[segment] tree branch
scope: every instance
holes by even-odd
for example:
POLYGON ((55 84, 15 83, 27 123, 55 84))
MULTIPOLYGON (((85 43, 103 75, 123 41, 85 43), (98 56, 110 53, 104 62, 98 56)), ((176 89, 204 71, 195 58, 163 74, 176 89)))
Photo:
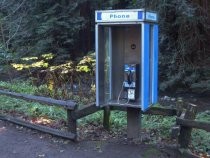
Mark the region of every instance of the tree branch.
POLYGON ((14 34, 10 37, 9 38, 6 42, 6 47, 8 50, 9 46, 9 43, 15 36, 19 30, 19 29, 21 25, 22 19, 24 18, 21 17, 19 24, 17 27, 17 28, 14 34))

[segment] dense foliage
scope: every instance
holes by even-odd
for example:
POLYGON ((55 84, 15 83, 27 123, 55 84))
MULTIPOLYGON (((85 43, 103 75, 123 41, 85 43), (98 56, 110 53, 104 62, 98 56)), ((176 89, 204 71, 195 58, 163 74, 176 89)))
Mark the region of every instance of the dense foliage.
POLYGON ((178 86, 196 88, 202 87, 202 91, 209 90, 210 73, 209 68, 210 53, 209 46, 208 42, 210 37, 209 31, 210 21, 209 10, 207 10, 210 6, 200 6, 200 4, 195 1, 179 0, 153 0, 149 1, 143 0, 137 0, 132 2, 132 7, 142 7, 146 8, 150 10, 154 10, 158 11, 159 15, 160 35, 160 60, 159 64, 160 68, 160 80, 165 82, 162 82, 159 89, 164 90, 168 88, 174 88, 178 86), (204 79, 206 81, 201 81, 204 79))
MULTIPOLYGON (((88 52, 94 49, 94 10, 99 9, 113 9, 136 8, 145 8, 149 10, 156 10, 159 14, 160 36, 160 56, 159 60, 160 72, 160 90, 174 89, 176 87, 182 87, 194 89, 199 89, 203 92, 210 90, 210 72, 209 68, 210 54, 208 41, 210 37, 209 34, 210 25, 209 6, 202 5, 196 1, 180 0, 153 0, 149 1, 143 0, 106 0, 76 0, 72 1, 64 0, 59 1, 53 0, 14 0, 6 1, 4 0, 0 2, 0 63, 5 69, 13 63, 21 63, 20 59, 24 57, 39 56, 52 53, 54 58, 48 63, 51 65, 66 64, 71 60, 75 61, 75 59, 84 55, 88 52)), ((206 0, 202 0, 203 4, 208 2, 206 0)))
POLYGON ((79 4, 83 1, 74 1, 73 3, 65 0, 61 1, 51 1, 45 0, 41 1, 23 0, 16 1, 16 0, 10 1, 2 1, 0 5, 1 11, 1 43, 5 48, 15 52, 22 56, 40 55, 41 54, 50 52, 56 55, 57 62, 62 62, 67 59, 69 59, 71 54, 70 52, 74 50, 74 45, 77 41, 78 37, 78 33, 85 24, 84 18, 79 16, 79 9, 78 11, 79 4))

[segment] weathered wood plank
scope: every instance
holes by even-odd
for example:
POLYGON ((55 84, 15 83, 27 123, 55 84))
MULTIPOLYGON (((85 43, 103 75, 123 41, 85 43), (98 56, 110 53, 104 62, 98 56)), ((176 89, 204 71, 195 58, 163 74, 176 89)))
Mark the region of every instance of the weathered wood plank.
POLYGON ((123 111, 127 111, 127 107, 114 106, 110 106, 111 111, 112 110, 123 111))
POLYGON ((183 110, 187 108, 185 103, 184 102, 181 98, 178 98, 178 99, 176 103, 177 116, 178 118, 181 114, 183 110))
POLYGON ((70 109, 72 110, 76 108, 76 103, 70 100, 65 101, 61 100, 58 100, 51 98, 39 96, 35 96, 26 94, 22 94, 13 92, 6 91, 4 90, 0 90, 0 94, 3 95, 4 95, 16 98, 25 100, 29 101, 38 102, 42 104, 51 105, 61 106, 62 107, 66 109, 70 109))
POLYGON ((80 109, 72 111, 72 113, 71 114, 73 119, 79 119, 83 117, 87 116, 103 109, 99 108, 101 107, 97 107, 95 103, 91 103, 93 104, 90 104, 80 109))
POLYGON ((176 109, 169 108, 171 109, 167 108, 155 107, 151 107, 151 108, 146 111, 147 112, 142 112, 142 114, 148 114, 155 115, 170 116, 175 116, 177 112, 176 109))
MULTIPOLYGON (((180 133, 179 138, 178 136, 178 141, 180 145, 181 148, 188 148, 188 146, 191 140, 191 135, 192 127, 185 126, 181 126, 180 133)), ((186 119, 193 120, 195 119, 197 110, 196 109, 196 105, 190 104, 188 102, 188 106, 187 109, 183 111, 180 117, 182 119, 186 119)))
POLYGON ((185 119, 179 118, 176 119, 177 123, 178 124, 184 126, 190 127, 193 128, 202 129, 208 132, 210 132, 210 123, 199 121, 185 119))
MULTIPOLYGON (((145 112, 142 111, 141 113, 147 115, 156 115, 171 116, 176 116, 176 109, 166 108, 156 107, 152 107, 145 112)), ((126 107, 112 106, 111 105, 111 110, 113 110, 126 111, 127 109, 126 107)))
POLYGON ((76 139, 76 135, 72 133, 68 132, 65 132, 55 129, 40 125, 33 124, 26 121, 21 120, 16 118, 2 115, 0 115, 0 120, 8 121, 9 122, 22 126, 33 129, 39 131, 50 134, 52 134, 52 135, 64 138, 74 140, 76 139))
POLYGON ((171 127, 171 138, 173 139, 177 139, 180 133, 181 127, 180 125, 173 125, 175 126, 171 127))
POLYGON ((74 111, 70 110, 67 110, 67 119, 68 131, 76 135, 77 137, 77 120, 72 117, 72 112, 74 111))
MULTIPOLYGON (((93 104, 90 104, 86 106, 81 109, 76 110, 72 112, 72 117, 75 119, 79 119, 86 116, 96 112, 102 110, 102 108, 96 106, 95 103, 91 103, 93 104)), ((151 108, 147 111, 145 112, 140 112, 143 114, 160 115, 167 116, 175 116, 176 114, 176 109, 172 109, 156 107, 153 107, 151 108)), ((126 111, 127 109, 126 107, 114 106, 110 106, 110 110, 115 110, 126 111)))

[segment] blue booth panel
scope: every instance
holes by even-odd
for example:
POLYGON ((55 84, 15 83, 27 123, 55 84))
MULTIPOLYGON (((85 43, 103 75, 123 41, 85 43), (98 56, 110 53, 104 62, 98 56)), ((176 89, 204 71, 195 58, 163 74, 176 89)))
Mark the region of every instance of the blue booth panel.
POLYGON ((141 71, 141 107, 144 112, 149 106, 149 94, 150 74, 150 64, 149 60, 150 54, 150 24, 142 24, 142 51, 141 62, 142 66, 141 71))
POLYGON ((153 39, 152 38, 153 42, 152 57, 153 62, 152 63, 152 75, 151 73, 152 81, 152 104, 156 104, 158 101, 158 49, 159 51, 158 44, 158 25, 154 25, 153 28, 153 37, 152 35, 153 39))
POLYGON ((157 103, 158 101, 158 25, 154 25, 146 23, 142 25, 142 52, 141 61, 142 65, 141 74, 141 99, 142 97, 141 103, 141 107, 143 111, 145 111, 152 105, 157 103))

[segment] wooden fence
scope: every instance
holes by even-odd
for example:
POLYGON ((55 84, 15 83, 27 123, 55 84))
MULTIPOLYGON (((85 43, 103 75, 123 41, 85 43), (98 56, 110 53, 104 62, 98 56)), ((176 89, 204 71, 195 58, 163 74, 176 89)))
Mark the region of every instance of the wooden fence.
MULTIPOLYGON (((52 106, 53 105, 61 107, 67 110, 67 118, 68 132, 66 132, 40 125, 32 124, 26 121, 21 120, 16 118, 3 115, 0 115, 0 119, 14 123, 23 126, 37 130, 57 136, 73 140, 77 140, 77 120, 86 116, 94 113, 103 109, 104 113, 103 124, 106 129, 110 129, 110 111, 115 110, 125 111, 129 108, 118 106, 112 106, 112 105, 101 107, 96 107, 95 103, 85 106, 79 110, 77 105, 74 101, 68 100, 67 101, 59 100, 54 99, 45 97, 29 95, 27 94, 22 94, 11 92, 4 90, 0 90, 0 95, 5 95, 11 97, 39 103, 52 106)), ((196 105, 191 104, 182 102, 178 100, 176 109, 171 109, 157 107, 153 107, 149 109, 149 110, 145 112, 141 112, 141 114, 157 115, 170 116, 176 116, 176 125, 172 129, 172 135, 178 138, 179 143, 181 148, 187 148, 189 144, 191 138, 191 134, 192 128, 202 129, 210 132, 210 123, 198 121, 195 121, 196 113, 196 105)))
POLYGON ((32 124, 26 121, 21 120, 16 118, 3 115, 0 115, 0 119, 3 120, 7 121, 23 126, 37 130, 43 132, 47 133, 61 137, 69 139, 76 140, 76 135, 77 137, 75 130, 72 130, 73 126, 77 126, 76 125, 74 120, 73 122, 70 116, 71 112, 75 110, 77 108, 77 104, 74 102, 70 100, 65 101, 61 100, 58 100, 50 98, 38 96, 35 96, 26 94, 22 94, 11 92, 4 90, 0 90, 0 94, 15 98, 22 99, 28 101, 37 102, 46 105, 54 106, 53 105, 57 106, 62 107, 67 110, 68 121, 69 129, 67 129, 71 132, 65 132, 40 125, 32 124))

